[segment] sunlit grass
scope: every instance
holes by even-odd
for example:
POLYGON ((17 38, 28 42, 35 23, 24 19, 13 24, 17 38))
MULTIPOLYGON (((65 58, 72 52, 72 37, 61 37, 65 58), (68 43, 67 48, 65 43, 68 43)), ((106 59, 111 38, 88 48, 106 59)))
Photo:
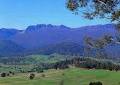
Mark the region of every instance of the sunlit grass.
POLYGON ((67 85, 88 85, 90 81, 99 81, 103 82, 103 85, 120 85, 120 72, 111 71, 103 70, 90 70, 75 68, 69 68, 71 69, 61 70, 51 70, 45 71, 45 72, 40 74, 36 73, 36 75, 35 79, 31 80, 29 80, 29 75, 28 73, 22 74, 16 74, 16 75, 12 77, 0 78, 0 85, 59 85, 60 81, 63 80, 64 80, 64 84, 67 85), (42 77, 42 74, 45 74, 45 77, 42 77))

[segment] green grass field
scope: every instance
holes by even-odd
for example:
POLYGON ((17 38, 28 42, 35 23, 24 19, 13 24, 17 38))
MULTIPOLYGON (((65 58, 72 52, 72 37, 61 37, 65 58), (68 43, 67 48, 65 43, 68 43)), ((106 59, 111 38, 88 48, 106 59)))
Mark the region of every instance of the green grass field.
POLYGON ((120 72, 111 71, 101 70, 90 70, 75 68, 69 68, 71 69, 61 70, 49 70, 44 72, 43 74, 45 74, 45 77, 42 77, 42 74, 40 74, 36 73, 36 75, 35 79, 31 80, 29 80, 29 74, 25 73, 26 74, 17 74, 11 77, 1 78, 0 79, 0 85, 60 85, 60 83, 63 79, 64 83, 64 85, 89 85, 89 82, 92 81, 99 81, 103 82, 103 85, 120 85, 120 72))

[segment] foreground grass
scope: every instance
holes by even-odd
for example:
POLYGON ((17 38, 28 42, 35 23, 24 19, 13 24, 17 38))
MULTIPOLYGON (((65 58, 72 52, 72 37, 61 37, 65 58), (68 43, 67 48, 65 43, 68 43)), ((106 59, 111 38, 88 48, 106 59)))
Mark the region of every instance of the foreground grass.
POLYGON ((45 76, 46 77, 42 77, 42 74, 37 74, 36 72, 36 76, 35 79, 31 80, 29 80, 29 74, 25 73, 27 74, 16 74, 16 75, 12 77, 0 78, 0 85, 60 85, 61 80, 65 81, 64 82, 64 85, 88 85, 90 81, 99 81, 103 82, 103 85, 120 85, 120 72, 111 71, 99 70, 90 70, 75 68, 69 68, 71 69, 61 70, 49 70, 44 72, 45 76))

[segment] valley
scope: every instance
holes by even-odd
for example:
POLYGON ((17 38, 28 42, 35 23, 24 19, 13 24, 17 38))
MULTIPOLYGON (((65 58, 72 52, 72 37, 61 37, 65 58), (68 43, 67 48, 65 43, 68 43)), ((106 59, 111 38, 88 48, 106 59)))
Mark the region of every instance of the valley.
POLYGON ((30 26, 25 30, 5 29, 0 29, 1 34, 0 35, 0 76, 1 74, 0 81, 0 85, 89 85, 90 82, 102 82, 103 85, 119 85, 120 83, 119 79, 120 67, 120 58, 119 53, 120 49, 118 44, 112 42, 104 47, 104 44, 99 40, 104 40, 104 41, 108 39, 109 41, 109 36, 105 37, 105 39, 103 37, 106 33, 111 34, 113 38, 117 36, 115 36, 116 31, 114 25, 110 24, 104 25, 88 26, 77 28, 71 28, 61 25, 60 26, 50 25, 41 24, 39 25, 30 26), (91 36, 93 39, 92 44, 90 41, 90 44, 89 41, 90 37, 86 38, 86 36, 91 36), (95 48, 89 48, 89 44, 92 45, 95 45, 95 48), (34 79, 30 79, 30 75, 34 75, 34 79), (88 43, 87 45, 85 41, 88 39, 88 43), (103 47, 99 47, 99 46, 103 46, 103 47))
POLYGON ((120 85, 120 0, 0 0, 0 85, 120 85))

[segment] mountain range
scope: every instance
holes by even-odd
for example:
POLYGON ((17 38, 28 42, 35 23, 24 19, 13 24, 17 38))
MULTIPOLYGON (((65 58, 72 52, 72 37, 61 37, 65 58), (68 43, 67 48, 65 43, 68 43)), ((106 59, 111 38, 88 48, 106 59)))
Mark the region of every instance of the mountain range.
MULTIPOLYGON (((84 42, 85 35, 86 36, 90 36, 94 38, 98 38, 104 36, 105 34, 109 34, 113 36, 115 36, 117 32, 115 28, 115 25, 111 24, 101 25, 87 26, 75 28, 71 28, 63 25, 59 25, 59 26, 48 24, 49 25, 43 24, 36 24, 38 25, 33 25, 29 26, 24 30, 13 29, 3 28, 0 29, 0 55, 3 56, 13 56, 26 55, 36 53, 50 54, 55 53, 53 52, 65 54, 69 52, 70 53, 76 53, 83 54, 84 42)), ((111 47, 111 50, 115 48, 111 47)), ((120 51, 119 47, 117 51, 120 51)))

